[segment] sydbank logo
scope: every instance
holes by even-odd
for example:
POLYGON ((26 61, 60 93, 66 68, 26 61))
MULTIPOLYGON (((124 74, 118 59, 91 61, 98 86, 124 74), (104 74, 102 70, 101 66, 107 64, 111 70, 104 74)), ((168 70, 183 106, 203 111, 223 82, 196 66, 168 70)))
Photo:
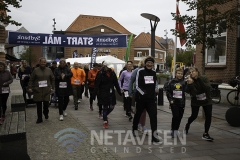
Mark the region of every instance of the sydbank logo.
POLYGON ((68 153, 70 153, 74 151, 74 147, 77 147, 82 141, 82 139, 86 138, 86 135, 80 131, 76 129, 72 128, 68 128, 64 129, 58 132, 54 135, 54 138, 58 139, 58 142, 61 143, 62 147, 66 147, 68 153))
POLYGON ((107 37, 109 38, 98 38, 97 37, 96 42, 104 42, 117 43, 118 42, 118 38, 113 38, 107 37))

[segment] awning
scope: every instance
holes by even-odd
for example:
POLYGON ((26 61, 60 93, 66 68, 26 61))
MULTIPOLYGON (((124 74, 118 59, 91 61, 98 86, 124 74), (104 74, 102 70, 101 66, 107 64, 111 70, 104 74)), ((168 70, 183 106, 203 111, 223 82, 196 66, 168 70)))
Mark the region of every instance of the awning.
POLYGON ((22 60, 20 59, 19 59, 8 54, 5 55, 6 60, 8 60, 14 62, 20 62, 22 60))

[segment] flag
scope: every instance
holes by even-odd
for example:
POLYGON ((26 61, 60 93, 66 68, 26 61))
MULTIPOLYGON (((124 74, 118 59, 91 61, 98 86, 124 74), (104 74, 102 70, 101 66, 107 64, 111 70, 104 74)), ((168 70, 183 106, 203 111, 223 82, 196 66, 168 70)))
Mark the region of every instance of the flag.
MULTIPOLYGON (((176 30, 178 30, 179 34, 181 34, 185 33, 185 29, 183 23, 179 21, 176 21, 176 30)), ((182 47, 187 41, 186 39, 180 37, 180 43, 182 47)), ((179 8, 178 9, 179 0, 177 0, 176 9, 176 14, 177 16, 180 15, 179 8)))
POLYGON ((132 32, 128 41, 128 45, 125 56, 125 61, 126 63, 129 59, 129 55, 131 47, 131 43, 133 35, 132 32))

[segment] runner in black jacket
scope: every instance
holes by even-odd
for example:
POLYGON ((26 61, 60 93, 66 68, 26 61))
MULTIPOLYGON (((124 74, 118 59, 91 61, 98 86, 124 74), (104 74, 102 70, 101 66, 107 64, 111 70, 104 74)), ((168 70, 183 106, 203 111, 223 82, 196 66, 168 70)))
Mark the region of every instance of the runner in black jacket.
POLYGON ((183 79, 183 69, 179 68, 177 68, 175 72, 176 77, 170 81, 167 87, 166 88, 166 94, 170 104, 170 106, 172 113, 171 133, 172 138, 176 137, 177 134, 179 134, 178 130, 183 116, 185 105, 185 93, 187 86, 186 88, 186 83, 183 79))
POLYGON ((158 89, 156 86, 157 79, 156 74, 156 72, 152 70, 154 63, 154 59, 151 57, 149 57, 145 59, 145 67, 138 70, 136 78, 136 87, 137 91, 136 96, 136 102, 137 103, 136 113, 134 117, 133 124, 133 135, 136 136, 136 134, 140 117, 144 109, 148 112, 150 119, 152 134, 152 142, 156 142, 159 143, 160 141, 157 137, 157 132, 156 134, 157 128, 157 113, 156 100, 155 102, 156 96, 157 91, 158 93, 158 89))

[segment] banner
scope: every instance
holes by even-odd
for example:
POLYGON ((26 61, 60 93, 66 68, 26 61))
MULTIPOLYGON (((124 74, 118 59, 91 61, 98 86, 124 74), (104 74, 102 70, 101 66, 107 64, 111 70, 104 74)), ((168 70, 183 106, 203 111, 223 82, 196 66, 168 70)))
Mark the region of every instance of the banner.
POLYGON ((70 47, 98 47, 102 47, 107 48, 105 47, 114 48, 126 48, 127 46, 127 35, 118 34, 114 35, 72 35, 52 34, 45 34, 31 33, 13 32, 9 32, 8 35, 8 44, 27 45, 27 46, 32 45, 45 46, 49 46, 70 47))
POLYGON ((93 67, 93 64, 96 63, 96 60, 97 48, 92 48, 91 61, 90 65, 90 69, 94 68, 93 67))

